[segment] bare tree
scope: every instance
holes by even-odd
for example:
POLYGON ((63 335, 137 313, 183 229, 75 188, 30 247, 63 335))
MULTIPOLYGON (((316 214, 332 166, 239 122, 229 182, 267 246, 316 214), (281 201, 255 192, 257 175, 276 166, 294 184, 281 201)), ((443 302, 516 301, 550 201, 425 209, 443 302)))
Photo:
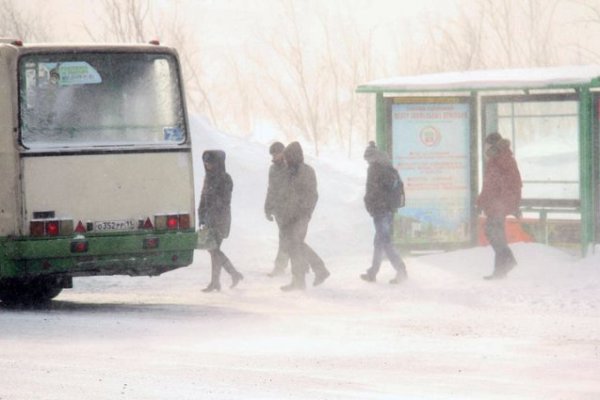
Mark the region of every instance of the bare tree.
POLYGON ((592 62, 596 63, 600 62, 600 46, 597 39, 600 27, 600 2, 597 0, 573 0, 568 2, 569 5, 580 10, 581 16, 576 17, 573 23, 577 28, 578 33, 575 44, 571 43, 571 47, 576 50, 578 62, 592 62))
POLYGON ((241 129, 243 133, 250 133, 255 127, 255 122, 260 116, 260 107, 255 106, 254 101, 256 94, 261 91, 255 84, 251 74, 246 71, 244 67, 233 54, 227 57, 227 69, 229 80, 232 86, 228 88, 227 92, 229 96, 223 96, 228 106, 228 110, 227 114, 232 117, 230 123, 233 129, 241 129))
POLYGON ((151 13, 151 5, 149 0, 102 0, 100 2, 104 17, 101 20, 103 30, 99 37, 88 25, 84 25, 84 29, 93 41, 102 41, 135 42, 142 43, 148 41, 148 35, 151 13))
POLYGON ((557 28, 556 13, 560 0, 476 0, 460 6, 458 18, 449 20, 445 19, 428 25, 427 39, 424 47, 430 55, 428 64, 432 66, 434 71, 455 70, 467 70, 481 68, 531 67, 552 65, 556 59, 556 50, 554 33, 557 28))
POLYGON ((551 1, 533 0, 528 0, 527 25, 530 29, 529 37, 532 38, 527 41, 528 47, 528 52, 527 57, 531 66, 544 66, 555 62, 556 54, 554 36, 557 27, 556 12, 559 2, 558 0, 551 1))
POLYGON ((349 157, 352 152, 354 138, 361 137, 366 144, 373 133, 373 104, 365 95, 357 95, 355 90, 357 86, 373 77, 373 53, 372 29, 365 34, 359 31, 357 22, 350 16, 340 21, 341 16, 336 14, 337 24, 326 18, 321 19, 322 30, 324 35, 325 51, 324 55, 327 75, 324 109, 328 111, 329 129, 332 133, 331 138, 335 138, 340 144, 345 144, 349 157))
POLYGON ((281 16, 282 30, 279 34, 271 34, 262 38, 270 54, 266 57, 273 63, 277 62, 278 66, 266 65, 263 58, 253 58, 258 63, 261 73, 261 77, 265 82, 265 91, 259 93, 263 102, 265 109, 278 124, 283 132, 288 132, 305 137, 313 143, 315 154, 319 155, 319 146, 324 127, 324 121, 322 117, 322 90, 323 86, 319 54, 315 54, 315 48, 311 48, 311 59, 316 61, 311 64, 308 60, 309 47, 302 42, 309 36, 301 33, 299 17, 295 2, 287 0, 281 2, 282 10, 281 16))
POLYGON ((439 71, 451 69, 458 70, 466 70, 484 67, 483 53, 482 55, 485 9, 479 4, 473 4, 468 13, 464 8, 460 8, 459 15, 456 20, 450 20, 447 24, 440 23, 429 24, 430 28, 428 34, 431 44, 434 48, 433 57, 433 69, 439 71))
POLYGON ((264 52, 253 48, 247 57, 254 61, 258 81, 256 95, 261 101, 261 110, 255 109, 266 114, 290 141, 302 137, 313 144, 315 155, 319 154, 321 145, 328 143, 343 146, 350 155, 357 137, 366 142, 371 137, 374 129, 374 103, 369 96, 355 94, 357 85, 373 78, 373 52, 372 31, 364 35, 358 28, 358 23, 352 18, 341 13, 326 15, 323 10, 316 7, 302 9, 303 15, 297 8, 298 2, 283 0, 280 4, 282 12, 278 29, 263 33, 260 40, 265 47, 264 52), (309 31, 302 31, 304 27, 309 27, 309 31))
POLYGON ((39 15, 39 11, 28 13, 21 7, 16 6, 14 0, 0 0, 0 36, 9 37, 29 41, 47 41, 49 37, 48 32, 48 28, 44 19, 39 15))
POLYGON ((490 38, 486 45, 491 49, 489 56, 493 65, 508 67, 527 66, 538 66, 551 65, 556 55, 553 48, 553 36, 556 25, 555 14, 559 0, 528 0, 524 1, 512 0, 479 0, 487 11, 487 28, 490 38))

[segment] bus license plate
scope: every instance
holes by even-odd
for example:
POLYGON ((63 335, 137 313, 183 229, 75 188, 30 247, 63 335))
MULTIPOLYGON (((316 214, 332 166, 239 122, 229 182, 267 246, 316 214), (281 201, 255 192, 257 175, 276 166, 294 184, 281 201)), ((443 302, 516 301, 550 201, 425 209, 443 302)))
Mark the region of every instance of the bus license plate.
POLYGON ((94 227, 95 231, 125 231, 134 230, 138 227, 134 220, 124 220, 122 221, 98 221, 94 223, 94 227))

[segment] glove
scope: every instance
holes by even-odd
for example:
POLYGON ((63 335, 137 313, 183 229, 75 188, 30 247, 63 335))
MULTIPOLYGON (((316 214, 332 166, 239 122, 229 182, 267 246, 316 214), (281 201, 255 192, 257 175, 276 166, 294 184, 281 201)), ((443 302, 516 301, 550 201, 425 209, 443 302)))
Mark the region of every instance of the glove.
POLYGON ((273 221, 273 219, 274 219, 272 214, 267 213, 266 215, 266 219, 269 221, 273 221))

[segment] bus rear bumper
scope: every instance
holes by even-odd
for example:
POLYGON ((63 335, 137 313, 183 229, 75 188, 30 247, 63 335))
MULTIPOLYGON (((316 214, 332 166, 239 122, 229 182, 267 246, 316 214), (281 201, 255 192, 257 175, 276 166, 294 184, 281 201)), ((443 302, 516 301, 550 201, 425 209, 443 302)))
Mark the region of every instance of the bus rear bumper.
POLYGON ((189 265, 193 262, 193 254, 197 241, 197 235, 193 230, 184 232, 143 233, 81 235, 73 237, 45 238, 10 238, 0 241, 0 278, 29 277, 44 275, 87 276, 110 275, 155 276, 171 270, 189 265))

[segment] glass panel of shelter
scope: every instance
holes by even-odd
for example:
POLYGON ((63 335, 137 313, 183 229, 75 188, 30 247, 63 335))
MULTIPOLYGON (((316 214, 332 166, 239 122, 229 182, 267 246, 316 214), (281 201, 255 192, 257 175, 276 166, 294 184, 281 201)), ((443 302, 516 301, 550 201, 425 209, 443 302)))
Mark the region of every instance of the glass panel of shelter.
POLYGON ((523 224, 528 227, 538 241, 556 244, 578 245, 580 236, 579 189, 579 125, 578 102, 576 96, 497 96, 483 99, 483 136, 495 131, 501 133, 503 137, 509 139, 523 179, 523 200, 522 209, 524 213, 523 224))

